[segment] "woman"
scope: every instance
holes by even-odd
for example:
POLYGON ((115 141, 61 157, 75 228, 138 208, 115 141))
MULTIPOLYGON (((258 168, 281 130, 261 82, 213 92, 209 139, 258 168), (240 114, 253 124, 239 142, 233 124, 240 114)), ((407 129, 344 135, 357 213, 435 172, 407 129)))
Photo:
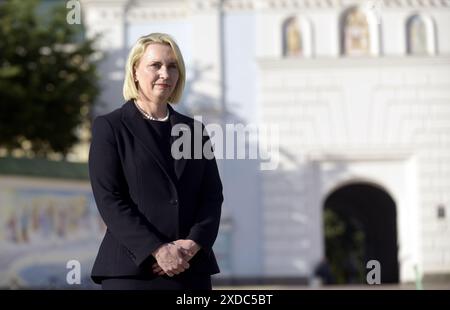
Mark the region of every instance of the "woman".
POLYGON ((126 103, 120 108, 110 113, 96 118, 93 125, 93 136, 89 158, 90 179, 96 203, 107 229, 92 270, 92 279, 97 283, 101 283, 103 289, 211 289, 211 275, 220 272, 212 248, 218 232, 222 201, 222 186, 215 159, 207 156, 197 159, 192 156, 179 156, 181 151, 185 155, 197 139, 202 139, 202 146, 211 146, 209 138, 200 134, 189 139, 184 135, 195 134, 194 126, 199 126, 198 122, 173 110, 170 105, 180 100, 185 82, 185 70, 183 58, 177 45, 168 34, 154 33, 140 38, 131 50, 127 61, 123 93, 126 103), (173 127, 181 128, 179 137, 170 135, 173 127), (179 150, 171 145, 181 145, 179 150))

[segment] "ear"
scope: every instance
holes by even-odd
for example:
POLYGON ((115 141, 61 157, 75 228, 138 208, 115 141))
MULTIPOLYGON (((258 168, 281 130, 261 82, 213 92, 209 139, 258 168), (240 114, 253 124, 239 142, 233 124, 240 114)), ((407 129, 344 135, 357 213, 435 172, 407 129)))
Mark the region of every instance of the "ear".
POLYGON ((134 82, 138 82, 136 74, 136 67, 133 67, 133 78, 134 82))

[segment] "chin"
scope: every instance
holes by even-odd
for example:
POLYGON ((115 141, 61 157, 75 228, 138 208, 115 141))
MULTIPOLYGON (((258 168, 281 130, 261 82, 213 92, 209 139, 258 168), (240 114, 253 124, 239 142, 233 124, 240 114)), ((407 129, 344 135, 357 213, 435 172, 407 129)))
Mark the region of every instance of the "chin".
POLYGON ((159 100, 157 101, 163 102, 167 102, 169 98, 169 96, 154 96, 159 100))

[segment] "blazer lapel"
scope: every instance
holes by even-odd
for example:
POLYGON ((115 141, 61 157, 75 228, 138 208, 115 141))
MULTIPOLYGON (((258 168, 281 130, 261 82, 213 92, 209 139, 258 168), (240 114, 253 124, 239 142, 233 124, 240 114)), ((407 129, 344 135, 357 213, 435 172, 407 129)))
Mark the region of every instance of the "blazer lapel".
POLYGON ((169 176, 165 166, 165 162, 159 147, 153 136, 147 127, 146 121, 135 106, 132 100, 130 100, 123 105, 124 112, 122 118, 122 120, 125 125, 136 138, 141 141, 145 148, 152 156, 164 172, 169 176))
MULTIPOLYGON (((191 135, 191 142, 194 137, 192 136, 193 132, 193 128, 184 122, 183 119, 182 115, 177 112, 169 105, 168 106, 168 107, 170 111, 170 117, 169 117, 172 129, 175 125, 181 124, 185 125, 181 128, 185 128, 190 131, 191 135)), ((186 158, 183 157, 179 159, 174 159, 174 168, 177 179, 179 180, 184 170, 186 163, 186 158)), ((182 138, 184 134, 186 134, 183 130, 179 137, 171 136, 171 146, 175 140, 182 138)))

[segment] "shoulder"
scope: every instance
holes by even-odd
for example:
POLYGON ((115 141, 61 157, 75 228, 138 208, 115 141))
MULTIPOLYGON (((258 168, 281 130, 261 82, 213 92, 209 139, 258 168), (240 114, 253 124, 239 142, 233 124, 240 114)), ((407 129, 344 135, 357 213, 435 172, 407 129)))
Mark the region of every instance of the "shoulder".
POLYGON ((171 107, 171 113, 173 113, 176 119, 176 123, 180 123, 188 125, 191 127, 197 126, 201 126, 203 128, 205 127, 203 123, 200 121, 191 117, 181 113, 173 109, 172 105, 171 107))
POLYGON ((187 123, 185 124, 190 124, 194 122, 194 119, 190 117, 175 110, 173 106, 171 105, 169 105, 169 109, 171 114, 176 118, 178 122, 187 123))
POLYGON ((92 127, 93 135, 112 136, 117 130, 121 125, 121 121, 123 113, 124 105, 108 113, 100 115, 94 118, 92 127))
POLYGON ((119 124, 122 117, 123 111, 123 107, 120 107, 108 113, 101 115, 97 116, 94 120, 94 124, 96 122, 103 122, 105 121, 109 123, 114 127, 115 125, 119 124))
POLYGON ((93 123, 95 127, 96 122, 97 123, 104 123, 109 124, 109 126, 115 129, 118 129, 121 125, 121 121, 125 112, 125 110, 130 108, 130 102, 125 102, 121 107, 117 108, 110 112, 105 114, 99 115, 95 117, 93 123))

